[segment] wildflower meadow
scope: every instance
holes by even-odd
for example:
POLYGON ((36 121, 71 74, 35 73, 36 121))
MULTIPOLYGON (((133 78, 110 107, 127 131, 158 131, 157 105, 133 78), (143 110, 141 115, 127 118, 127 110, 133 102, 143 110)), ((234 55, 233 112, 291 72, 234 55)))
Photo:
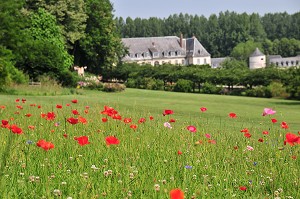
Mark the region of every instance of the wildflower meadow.
POLYGON ((48 96, 34 96, 0 95, 0 156, 0 198, 63 198, 67 199, 88 198, 110 198, 114 199, 137 198, 153 199, 214 198, 261 198, 266 199, 277 198, 300 198, 300 166, 299 148, 300 144, 300 102, 275 99, 267 99, 227 96, 205 95, 129 89, 120 93, 107 93, 92 91, 85 91, 80 95, 48 96))

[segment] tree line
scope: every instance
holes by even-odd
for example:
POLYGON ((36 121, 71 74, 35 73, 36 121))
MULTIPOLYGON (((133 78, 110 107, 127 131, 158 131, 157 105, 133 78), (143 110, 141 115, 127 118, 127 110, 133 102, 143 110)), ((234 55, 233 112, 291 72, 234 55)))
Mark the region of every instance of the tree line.
POLYGON ((137 18, 133 19, 128 16, 125 20, 121 17, 115 19, 119 33, 123 38, 138 37, 173 36, 180 36, 181 33, 185 37, 189 37, 196 36, 203 45, 213 57, 219 57, 230 56, 234 47, 241 43, 245 43, 249 41, 261 43, 266 54, 274 55, 279 54, 285 56, 294 56, 300 53, 300 47, 299 43, 300 37, 300 12, 293 14, 289 14, 285 12, 281 13, 269 13, 262 16, 256 13, 250 14, 245 13, 239 14, 235 12, 221 12, 217 15, 213 14, 207 18, 203 15, 175 14, 163 19, 155 17, 151 17, 147 19, 137 18), (298 47, 296 52, 284 48, 296 42, 298 47))
POLYGON ((18 1, 12 0, 0 1, 0 81, 1 85, 5 85, 11 82, 23 82, 29 78, 34 80, 41 75, 47 75, 58 80, 65 85, 71 84, 74 76, 71 71, 73 71, 72 66, 76 65, 83 66, 88 66, 88 70, 93 73, 98 74, 111 67, 112 63, 117 63, 124 53, 123 46, 115 24, 113 13, 113 7, 109 0, 22 0, 18 1))

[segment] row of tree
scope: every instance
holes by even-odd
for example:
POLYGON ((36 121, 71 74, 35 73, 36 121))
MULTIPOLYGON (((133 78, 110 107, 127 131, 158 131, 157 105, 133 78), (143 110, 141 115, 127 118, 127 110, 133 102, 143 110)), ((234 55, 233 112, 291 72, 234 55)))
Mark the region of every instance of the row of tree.
MULTIPOLYGON (((281 38, 300 40, 300 12, 291 15, 285 12, 283 13, 271 13, 261 16, 255 13, 251 14, 244 13, 240 14, 233 12, 225 11, 227 12, 220 12, 219 15, 213 14, 207 18, 202 15, 177 14, 171 15, 167 18, 163 18, 151 17, 148 19, 135 18, 135 19, 128 17, 124 20, 122 17, 116 18, 116 23, 119 31, 122 37, 143 37, 166 36, 180 35, 182 33, 186 37, 196 36, 212 56, 213 57, 218 57, 229 56, 233 48, 240 43, 244 43, 248 41, 261 42, 267 43, 271 42, 277 43, 281 38)), ((268 53, 276 53, 278 52, 266 52, 268 53)), ((292 55, 287 52, 284 54, 292 55)))
POLYGON ((119 59, 124 53, 123 46, 115 24, 112 5, 109 0, 21 0, 19 1, 11 0, 0 1, 0 76, 2 82, 19 81, 23 81, 25 77, 21 77, 22 72, 34 79, 41 75, 46 74, 62 81, 66 84, 72 75, 70 71, 73 65, 88 66, 89 71, 98 74, 103 70, 111 67, 112 63, 117 63, 119 59))
MULTIPOLYGON (((223 67, 214 69, 207 65, 198 66, 200 65, 181 66, 179 65, 176 66, 167 64, 154 67, 147 65, 140 65, 133 63, 127 63, 117 66, 115 69, 103 74, 109 77, 113 77, 126 82, 129 87, 148 88, 147 85, 151 79, 151 84, 156 84, 159 79, 165 88, 166 89, 167 85, 175 85, 182 80, 186 80, 192 83, 191 87, 193 92, 199 92, 203 86, 208 84, 214 86, 214 87, 219 86, 219 87, 226 86, 229 92, 234 91, 235 88, 242 87, 242 90, 248 90, 250 91, 258 87, 268 87, 274 82, 278 83, 275 87, 284 87, 283 91, 288 93, 288 97, 293 98, 300 99, 300 68, 294 67, 284 70, 273 66, 254 70, 250 70, 245 63, 246 62, 235 60, 229 60, 224 63, 223 67)), ((153 89, 158 89, 158 86, 153 89)))

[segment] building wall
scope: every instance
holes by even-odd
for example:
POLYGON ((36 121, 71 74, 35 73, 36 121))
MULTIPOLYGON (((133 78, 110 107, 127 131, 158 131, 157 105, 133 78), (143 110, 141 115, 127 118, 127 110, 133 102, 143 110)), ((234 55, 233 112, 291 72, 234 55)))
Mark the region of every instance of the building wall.
POLYGON ((266 66, 266 56, 256 56, 254 57, 249 57, 249 67, 250 69, 265 68, 266 66))

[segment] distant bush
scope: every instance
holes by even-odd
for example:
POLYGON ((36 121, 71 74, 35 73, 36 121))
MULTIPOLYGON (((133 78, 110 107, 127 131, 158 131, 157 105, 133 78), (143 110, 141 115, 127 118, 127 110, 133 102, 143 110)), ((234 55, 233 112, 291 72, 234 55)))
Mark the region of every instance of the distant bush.
POLYGON ((272 94, 269 88, 264 86, 260 86, 258 87, 254 87, 256 88, 246 90, 245 92, 246 96, 256 97, 260 97, 271 98, 272 96, 272 94))
POLYGON ((177 92, 191 92, 192 90, 192 83, 193 85, 192 81, 183 79, 179 79, 176 83, 176 85, 174 87, 174 91, 177 92))
POLYGON ((289 95, 286 91, 286 89, 281 82, 273 81, 268 87, 269 91, 270 90, 272 97, 281 98, 288 98, 289 96, 289 95))
POLYGON ((103 86, 103 91, 108 92, 120 92, 125 90, 126 86, 124 84, 116 83, 104 83, 103 86))
POLYGON ((203 84, 201 88, 201 92, 207 94, 219 94, 221 92, 222 88, 218 87, 217 86, 207 82, 203 84))

